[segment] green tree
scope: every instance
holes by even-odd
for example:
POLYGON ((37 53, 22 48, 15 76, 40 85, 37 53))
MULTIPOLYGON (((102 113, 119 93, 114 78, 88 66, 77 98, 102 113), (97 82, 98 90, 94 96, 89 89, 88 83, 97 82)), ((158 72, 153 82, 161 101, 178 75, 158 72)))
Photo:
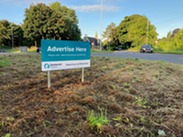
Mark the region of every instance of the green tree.
POLYGON ((171 37, 173 37, 179 32, 180 28, 177 28, 173 30, 171 34, 171 37))
POLYGON ((13 46, 21 46, 23 43, 22 44, 23 40, 23 31, 20 25, 17 25, 6 20, 0 20, 0 45, 13 46))
POLYGON ((183 48, 183 29, 179 30, 174 36, 173 41, 173 47, 172 48, 176 50, 182 50, 183 48))
POLYGON ((80 40, 81 33, 79 28, 78 27, 78 22, 77 17, 74 10, 73 10, 61 5, 59 2, 54 2, 48 6, 42 3, 35 5, 30 5, 29 9, 26 9, 25 14, 25 18, 23 26, 24 34, 25 37, 27 38, 35 41, 35 45, 37 46, 37 42, 39 46, 40 39, 54 39, 73 40, 80 40))
POLYGON ((150 22, 147 18, 147 17, 136 14, 135 14, 131 16, 126 16, 123 21, 122 20, 117 29, 117 30, 119 41, 119 42, 127 47, 139 48, 141 45, 146 43, 151 44, 153 45, 157 38, 158 33, 157 35, 156 29, 154 25, 150 24, 150 22))
POLYGON ((13 40, 14 46, 30 46, 33 44, 29 44, 29 43, 28 39, 24 38, 24 32, 21 25, 19 25, 13 24, 12 27, 11 38, 13 34, 13 38, 14 42, 13 40))
MULTIPOLYGON (((66 7, 67 6, 60 6, 62 5, 58 2, 53 2, 55 3, 50 4, 50 7, 53 11, 52 18, 57 18, 57 23, 55 25, 53 24, 55 27, 56 28, 61 28, 61 30, 56 32, 62 32, 60 33, 56 33, 54 34, 58 34, 59 38, 59 39, 72 40, 80 40, 81 38, 81 34, 80 30, 78 26, 78 20, 74 10, 71 9, 66 7)), ((57 36, 56 38, 58 38, 57 36)))
POLYGON ((117 33, 117 28, 115 24, 115 23, 112 22, 112 23, 107 26, 105 32, 104 30, 103 36, 106 40, 104 42, 104 47, 107 47, 111 49, 112 50, 117 48, 115 47, 117 47, 119 43, 117 33))
POLYGON ((157 45, 157 49, 161 51, 171 51, 182 50, 183 48, 183 43, 182 45, 183 41, 183 29, 182 29, 176 28, 178 29, 175 29, 171 32, 172 31, 168 32, 167 37, 165 37, 159 40, 158 44, 157 45))
POLYGON ((25 17, 23 27, 22 25, 24 32, 24 36, 27 38, 35 41, 35 46, 37 46, 37 42, 39 45, 40 40, 46 38, 47 34, 46 35, 46 30, 43 28, 45 28, 45 24, 47 24, 48 20, 51 16, 52 12, 50 8, 44 4, 42 3, 35 5, 30 5, 29 9, 26 9, 25 12, 25 17))
POLYGON ((10 22, 9 22, 6 20, 0 20, 0 45, 7 45, 7 41, 8 41, 12 38, 10 37, 11 31, 10 22))
POLYGON ((113 23, 109 24, 103 34, 104 35, 102 36, 108 40, 112 40, 114 36, 113 33, 114 35, 116 27, 115 23, 111 22, 113 23))

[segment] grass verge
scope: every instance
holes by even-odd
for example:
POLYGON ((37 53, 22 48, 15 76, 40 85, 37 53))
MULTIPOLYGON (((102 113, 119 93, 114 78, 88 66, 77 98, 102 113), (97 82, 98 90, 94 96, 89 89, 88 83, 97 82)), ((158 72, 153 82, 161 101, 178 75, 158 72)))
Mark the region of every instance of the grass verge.
POLYGON ((146 61, 131 59, 126 59, 99 57, 92 57, 91 62, 91 67, 85 69, 85 82, 81 84, 81 70, 77 69, 57 71, 51 71, 51 78, 52 86, 49 90, 47 87, 47 73, 41 71, 41 66, 40 55, 36 54, 15 54, 11 55, 0 55, 0 60, 12 61, 9 65, 3 65, 0 69, 2 73, 0 73, 0 136, 9 135, 18 137, 39 136, 52 136, 59 137, 74 136, 83 137, 87 136, 94 137, 108 137, 112 136, 121 137, 127 137, 131 136, 135 137, 144 136, 152 137, 165 136, 183 137, 183 123, 182 119, 183 113, 183 88, 182 84, 183 78, 183 66, 175 64, 158 61, 146 61))

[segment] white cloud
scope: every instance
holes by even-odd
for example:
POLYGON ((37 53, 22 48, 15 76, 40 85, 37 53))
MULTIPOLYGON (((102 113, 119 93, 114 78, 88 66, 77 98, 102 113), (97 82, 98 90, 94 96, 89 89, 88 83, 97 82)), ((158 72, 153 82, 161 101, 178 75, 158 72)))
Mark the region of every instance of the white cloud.
MULTIPOLYGON (((22 6, 26 7, 24 6, 29 6, 31 4, 43 3, 48 4, 55 2, 57 0, 0 0, 0 4, 3 3, 10 4, 16 6, 22 7, 22 6)), ((97 2, 93 2, 98 4, 90 5, 85 5, 73 6, 75 5, 71 6, 67 5, 69 7, 77 11, 84 12, 91 12, 100 11, 101 7, 100 4, 100 0, 97 0, 97 2)), ((120 7, 115 5, 113 5, 115 1, 115 4, 118 4, 118 1, 121 1, 119 0, 103 0, 103 4, 102 9, 104 12, 112 12, 119 11, 120 7)), ((58 0, 60 1, 62 0, 58 0)))
MULTIPOLYGON (((91 12, 100 11, 101 10, 101 6, 99 5, 84 5, 80 6, 71 6, 71 8, 77 11, 84 12, 91 12)), ((113 5, 107 6, 109 5, 103 5, 102 8, 103 11, 106 12, 112 12, 117 11, 121 8, 120 7, 116 6, 111 6, 113 5)))
POLYGON ((28 4, 34 3, 32 4, 41 3, 51 3, 55 1, 56 0, 26 0, 25 2, 28 4))
POLYGON ((56 0, 1 0, 0 3, 7 3, 15 5, 27 5, 39 3, 46 3, 46 4, 54 2, 56 0))

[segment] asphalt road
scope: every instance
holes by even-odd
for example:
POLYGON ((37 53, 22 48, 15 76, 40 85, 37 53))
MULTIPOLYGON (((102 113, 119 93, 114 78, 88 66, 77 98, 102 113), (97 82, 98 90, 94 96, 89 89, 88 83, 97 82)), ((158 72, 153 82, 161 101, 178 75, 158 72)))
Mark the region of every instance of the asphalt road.
MULTIPOLYGON (((183 55, 169 54, 165 54, 149 53, 142 53, 134 52, 120 51, 116 51, 118 52, 106 53, 101 53, 93 52, 92 51, 91 56, 99 56, 112 57, 129 58, 136 58, 145 60, 164 61, 173 63, 178 64, 183 64, 183 55)), ((0 55, 7 54, 11 54, 13 53, 0 52, 0 55)), ((37 54, 36 52, 33 54, 37 54)), ((29 53, 32 54, 34 53, 29 53)))
POLYGON ((169 62, 179 64, 183 64, 183 55, 168 54, 164 54, 150 53, 144 53, 132 52, 120 51, 116 51, 118 52, 108 53, 91 53, 91 56, 100 56, 113 57, 128 58, 136 58, 146 60, 156 60, 169 62))

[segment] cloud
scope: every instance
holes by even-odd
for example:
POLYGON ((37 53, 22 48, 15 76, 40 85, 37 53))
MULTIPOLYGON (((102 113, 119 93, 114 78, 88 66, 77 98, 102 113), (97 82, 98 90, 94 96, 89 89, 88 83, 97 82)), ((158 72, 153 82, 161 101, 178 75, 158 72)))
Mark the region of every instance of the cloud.
MULTIPOLYGON (((77 11, 82 12, 93 12, 100 11, 101 10, 101 6, 99 5, 84 5, 80 6, 71 6, 71 8, 77 11)), ((112 12, 119 11, 120 7, 111 5, 110 6, 106 5, 103 5, 102 8, 103 11, 106 12, 112 12)))
POLYGON ((28 4, 34 3, 32 4, 41 3, 51 3, 55 1, 53 0, 26 0, 25 2, 28 4))
POLYGON ((0 3, 8 3, 6 4, 10 3, 8 4, 21 5, 27 5, 41 3, 47 3, 45 4, 50 3, 51 3, 55 1, 56 0, 1 0, 0 3))

